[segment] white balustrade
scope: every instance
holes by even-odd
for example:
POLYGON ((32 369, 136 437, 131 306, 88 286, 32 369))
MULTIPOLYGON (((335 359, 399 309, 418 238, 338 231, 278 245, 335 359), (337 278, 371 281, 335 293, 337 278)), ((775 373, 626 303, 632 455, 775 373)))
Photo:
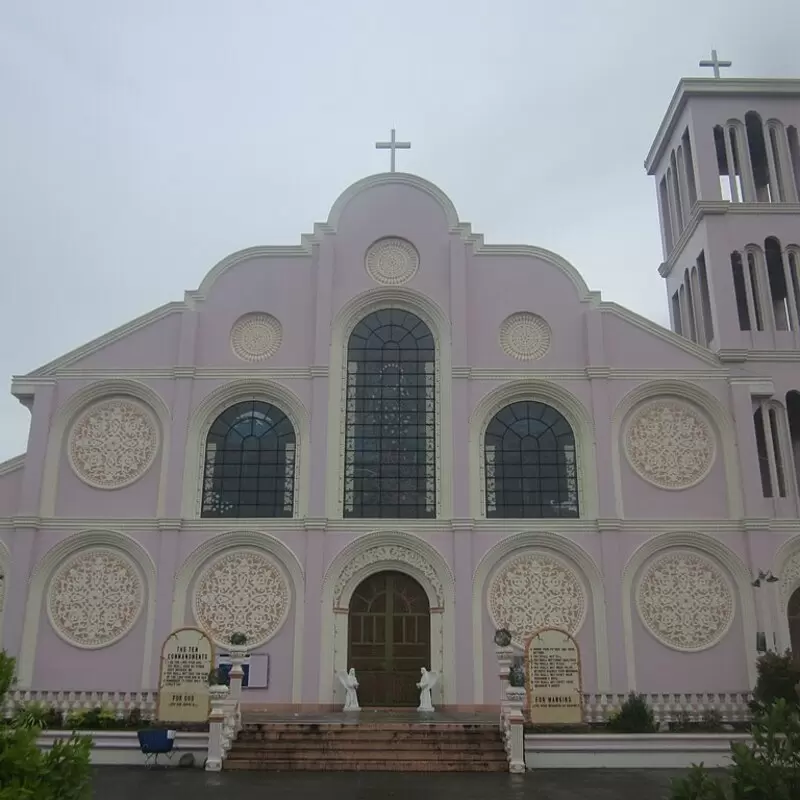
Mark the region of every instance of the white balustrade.
MULTIPOLYGON (((746 722, 752 718, 748 703, 753 699, 751 691, 737 692, 679 693, 657 693, 645 694, 645 699, 652 709, 656 723, 668 726, 669 722, 674 722, 679 714, 688 714, 691 720, 695 722, 701 721, 706 713, 713 712, 719 714, 722 722, 727 724, 746 722)), ((584 693, 584 719, 587 723, 602 724, 618 711, 627 698, 627 694, 597 693, 584 693)))
POLYGON ((97 691, 43 690, 26 689, 8 691, 2 713, 8 719, 18 708, 32 703, 36 703, 53 708, 63 714, 100 708, 114 710, 119 719, 138 709, 143 720, 151 720, 155 715, 158 693, 154 691, 132 692, 97 691))

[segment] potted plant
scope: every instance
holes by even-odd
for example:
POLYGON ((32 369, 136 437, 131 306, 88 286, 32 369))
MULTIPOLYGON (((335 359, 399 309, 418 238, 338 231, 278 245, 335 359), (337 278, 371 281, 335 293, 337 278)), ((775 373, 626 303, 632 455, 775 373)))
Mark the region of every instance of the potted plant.
POLYGON ((248 650, 247 645, 247 635, 242 632, 234 632, 229 636, 230 648, 230 653, 232 658, 244 658, 247 654, 248 650))
POLYGON ((212 669, 209 674, 208 683, 211 690, 215 689, 225 689, 227 692, 230 681, 229 675, 224 671, 220 669, 212 669))
POLYGON ((509 669, 508 682, 511 687, 525 687, 525 674, 524 667, 520 664, 515 664, 509 669))
POLYGON ((494 642, 497 647, 502 648, 506 648, 511 645, 512 637, 510 631, 506 628, 499 628, 494 635, 494 642))

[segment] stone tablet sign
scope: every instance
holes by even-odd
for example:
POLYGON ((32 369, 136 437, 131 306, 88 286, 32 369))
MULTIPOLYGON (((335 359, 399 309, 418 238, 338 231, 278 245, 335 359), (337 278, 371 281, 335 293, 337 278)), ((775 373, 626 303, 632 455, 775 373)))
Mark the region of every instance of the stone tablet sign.
POLYGON ((526 643, 525 656, 527 700, 531 724, 581 724, 583 720, 580 660, 578 645, 570 634, 559 629, 545 628, 532 635, 526 643))
POLYGON ((158 720, 170 722, 206 722, 209 716, 210 702, 208 680, 210 671, 214 668, 214 650, 212 642, 202 630, 195 628, 183 628, 175 631, 169 636, 162 646, 157 714, 158 720))

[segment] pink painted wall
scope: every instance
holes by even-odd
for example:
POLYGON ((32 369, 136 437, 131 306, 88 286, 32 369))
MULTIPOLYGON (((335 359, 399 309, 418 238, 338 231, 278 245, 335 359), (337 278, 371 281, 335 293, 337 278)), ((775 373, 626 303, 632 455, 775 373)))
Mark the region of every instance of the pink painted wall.
MULTIPOLYGON (((36 515, 49 426, 73 393, 96 382, 100 370, 165 369, 139 379, 163 397, 171 418, 169 466, 163 471, 160 457, 140 481, 110 493, 87 488, 72 472, 63 452, 59 455, 56 518, 98 518, 108 528, 132 519, 154 520, 145 531, 126 530, 147 548, 158 568, 151 686, 156 679, 158 650, 171 625, 173 576, 189 554, 212 535, 241 528, 270 531, 296 554, 305 576, 303 633, 294 630, 294 615, 264 648, 271 656, 271 687, 258 702, 286 702, 290 699, 294 636, 303 635, 302 700, 318 702, 322 580, 335 555, 366 530, 360 525, 325 526, 329 392, 340 393, 339 376, 300 377, 302 371, 329 364, 332 319, 347 302, 377 286, 364 270, 364 252, 373 241, 384 236, 405 236, 420 252, 420 271, 405 287, 431 298, 449 319, 454 366, 493 370, 494 374, 452 380, 452 423, 454 519, 424 524, 375 519, 374 529, 408 530, 431 544, 449 565, 455 579, 455 641, 457 702, 474 702, 473 649, 476 641, 482 652, 485 702, 493 702, 494 654, 484 596, 479 630, 473 627, 472 580, 479 561, 492 545, 515 533, 543 527, 537 522, 509 519, 505 525, 470 520, 469 418, 484 395, 514 378, 546 379, 569 391, 594 417, 594 448, 586 442, 584 469, 599 487, 599 516, 609 524, 552 519, 544 530, 570 537, 592 557, 605 579, 611 686, 598 686, 594 613, 591 605, 579 635, 586 691, 625 691, 628 682, 621 617, 620 577, 636 541, 613 527, 619 494, 625 519, 642 521, 636 542, 665 530, 648 520, 727 520, 730 493, 742 493, 748 511, 774 512, 762 502, 750 437, 752 422, 727 381, 691 375, 724 366, 680 349, 676 336, 658 336, 609 307, 581 301, 581 290, 547 255, 478 254, 451 229, 450 211, 430 192, 401 179, 363 190, 339 206, 338 231, 325 234, 309 255, 250 255, 219 277, 196 307, 172 314, 70 365, 70 377, 55 376, 55 387, 38 387, 30 452, 25 469, 0 477, 0 518, 11 520, 16 496, 28 498, 27 514, 36 515), (179 523, 188 421, 205 397, 235 377, 265 376, 295 393, 311 416, 311 441, 304 443, 304 456, 312 462, 308 494, 314 525, 237 520, 179 523), (612 452, 614 410, 627 392, 661 373, 680 374, 718 399, 735 420, 738 453, 742 455, 742 486, 727 486, 721 447, 710 475, 695 488, 676 493, 657 489, 634 474, 621 456, 617 484, 612 452), (252 364, 237 360, 229 345, 229 331, 238 317, 253 310, 273 313, 283 325, 283 343, 273 358, 252 364), (509 314, 528 310, 545 316, 552 329, 552 348, 537 362, 520 362, 504 354, 498 343, 498 327, 509 314), (586 366, 625 371, 657 370, 641 377, 588 379, 586 366), (160 527, 155 518, 159 484, 163 481, 167 507, 160 527), (167 367, 195 367, 195 376, 173 377, 167 367)), ((744 637, 739 614, 732 630, 716 648, 689 656, 663 647, 634 620, 639 686, 659 692, 746 689, 744 637), (725 663, 724 685, 719 683, 719 664, 725 663)), ((69 647, 41 620, 34 683, 46 688, 138 688, 144 619, 114 647, 90 653, 69 647)), ((55 541, 48 530, 25 528, 5 535, 21 577, 28 574, 55 541)), ((764 362, 729 367, 732 375, 773 375, 782 392, 797 384, 791 364, 764 362)), ((16 583, 13 604, 6 605, 6 642, 13 650, 21 633, 26 587, 16 583)), ((735 535, 724 540, 751 569, 750 555, 735 535)), ((758 218, 752 217, 740 236, 755 236, 758 218)), ((790 533, 772 532, 772 543, 785 541, 790 533)), ((765 568, 774 553, 758 556, 765 568)), ((714 286, 725 285, 714 273, 714 286)))
POLYGON ((9 516, 16 511, 19 493, 21 488, 23 473, 23 468, 20 467, 0 476, 0 509, 3 509, 9 516))

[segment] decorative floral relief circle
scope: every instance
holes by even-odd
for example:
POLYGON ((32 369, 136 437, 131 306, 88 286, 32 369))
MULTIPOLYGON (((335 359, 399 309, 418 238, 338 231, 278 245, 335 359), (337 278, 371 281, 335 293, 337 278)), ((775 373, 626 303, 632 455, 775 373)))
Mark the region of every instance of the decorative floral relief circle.
POLYGON ((444 594, 441 581, 435 569, 425 556, 407 547, 396 544, 382 544, 370 548, 354 556, 343 569, 336 582, 333 594, 335 607, 340 605, 343 591, 354 575, 365 568, 378 563, 385 563, 400 562, 412 567, 420 572, 427 580, 433 589, 439 604, 444 605, 444 594))
POLYGON ((788 602, 789 597, 800 584, 800 552, 797 552, 785 562, 780 573, 780 590, 785 602, 788 602))
POLYGON ((194 614, 199 626, 208 633, 217 644, 225 645, 233 632, 244 632, 248 638, 248 646, 255 647, 265 643, 277 633, 287 617, 290 604, 290 589, 283 572, 265 553, 249 550, 238 550, 219 557, 208 565, 197 580, 193 597, 194 614))
POLYGON ((513 643, 523 646, 526 638, 542 627, 550 626, 563 629, 573 635, 579 630, 584 620, 587 606, 586 593, 580 578, 571 567, 552 556, 539 552, 526 552, 510 559, 494 575, 488 590, 488 608, 490 617, 496 628, 505 628, 511 631, 513 643))
POLYGON ((231 346, 235 354, 242 360, 255 362, 269 358, 277 351, 282 341, 282 326, 278 319, 267 313, 251 313, 240 317, 233 326, 231 333, 231 346))
POLYGON ((68 442, 68 459, 76 475, 89 485, 100 489, 116 489, 126 486, 141 477, 151 466, 157 454, 159 443, 158 425, 155 416, 145 405, 128 398, 110 398, 96 403, 83 412, 72 426, 68 442))
POLYGON ((549 349, 551 341, 551 330, 547 322, 539 315, 529 312, 520 312, 511 315, 505 319, 500 328, 499 338, 501 347, 507 355, 520 360, 532 360, 540 358, 546 354, 549 349))
POLYGON ((671 551, 655 558, 642 572, 636 593, 637 609, 644 624, 653 636, 667 646, 684 651, 697 651, 709 648, 722 639, 731 626, 734 615, 734 600, 731 585, 721 569, 709 559, 693 551, 671 551))
POLYGON ((658 399, 643 405, 632 414, 624 435, 624 446, 627 458, 632 467, 641 477, 657 486, 667 489, 686 489, 700 482, 710 472, 715 456, 715 438, 710 424, 701 413, 689 404, 673 399, 666 400, 658 399))
POLYGON ((398 285, 406 283, 415 276, 419 268, 419 255, 414 245, 404 239, 391 237, 378 240, 371 245, 367 251, 365 259, 366 270, 372 279, 381 284, 388 285, 398 285))
POLYGON ((99 648, 108 646, 125 636, 134 625, 143 607, 144 593, 142 578, 132 561, 114 550, 97 548, 78 553, 60 566, 51 579, 47 597, 48 616, 55 631, 69 643, 82 648, 99 648))

